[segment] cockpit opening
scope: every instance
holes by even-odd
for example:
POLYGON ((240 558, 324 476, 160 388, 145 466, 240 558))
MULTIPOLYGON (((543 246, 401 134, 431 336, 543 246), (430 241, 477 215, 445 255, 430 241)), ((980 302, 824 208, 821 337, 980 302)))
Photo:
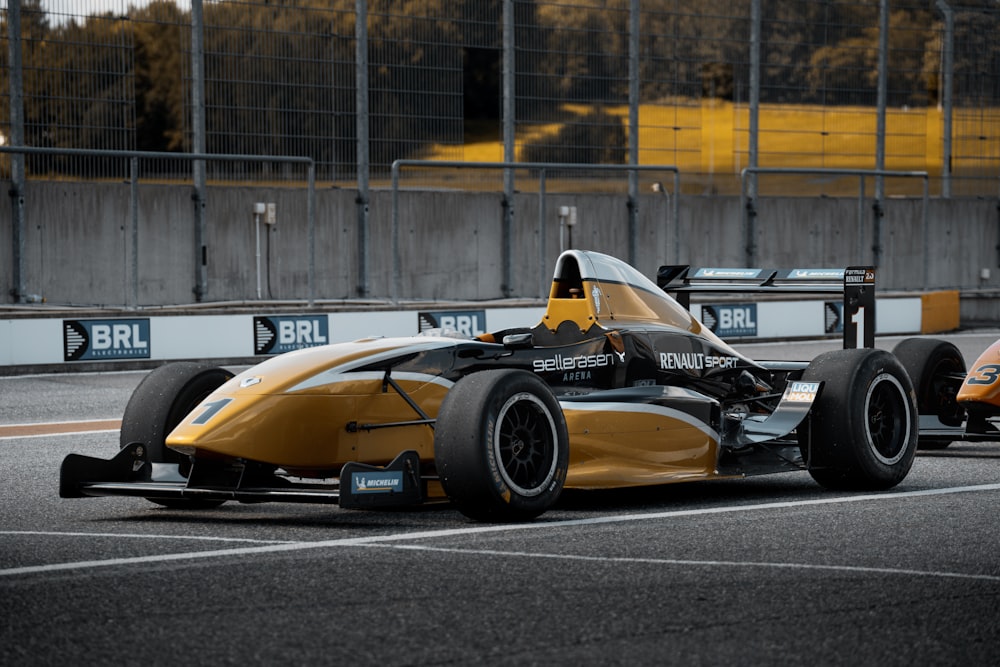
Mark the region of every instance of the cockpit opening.
POLYGON ((544 328, 551 334, 557 334, 557 338, 562 339, 566 337, 565 332, 574 329, 578 337, 588 331, 598 321, 594 301, 588 298, 584 283, 584 272, 581 268, 577 251, 567 251, 560 256, 557 262, 545 315, 539 328, 544 328))
POLYGON ((576 257, 568 253, 562 255, 558 261, 550 292, 550 298, 565 299, 579 299, 584 297, 582 275, 576 257))

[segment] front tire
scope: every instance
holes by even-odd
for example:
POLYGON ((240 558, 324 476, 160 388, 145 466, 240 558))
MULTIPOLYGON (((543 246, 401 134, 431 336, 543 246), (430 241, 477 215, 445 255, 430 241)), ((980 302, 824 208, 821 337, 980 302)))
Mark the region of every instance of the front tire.
MULTIPOLYGON (((935 415, 945 426, 960 427, 966 419, 966 410, 955 400, 961 381, 967 372, 963 356, 956 346, 946 341, 922 338, 911 338, 902 341, 894 347, 893 352, 911 378, 916 394, 919 414, 935 415)), ((953 441, 945 439, 920 439, 919 449, 944 449, 953 441)))
POLYGON ((808 427, 799 429, 799 441, 804 459, 813 478, 824 487, 840 490, 884 490, 897 485, 910 470, 916 450, 918 435, 918 416, 912 383, 899 361, 887 351, 872 349, 835 350, 819 355, 803 372, 802 381, 824 381, 824 385, 810 412, 808 427))
MULTIPOLYGON (((125 409, 120 435, 120 446, 124 447, 129 444, 139 442, 145 445, 151 462, 178 464, 182 474, 187 475, 188 458, 166 446, 165 439, 174 428, 203 400, 217 388, 234 376, 230 371, 212 365, 192 362, 177 362, 158 367, 149 373, 135 389, 125 409)), ((221 505, 225 501, 216 501, 181 499, 148 499, 152 502, 171 508, 204 509, 221 505)))
POLYGON ((565 480, 569 454, 566 423, 558 402, 546 384, 530 372, 506 369, 477 372, 462 379, 449 391, 442 404, 435 427, 435 462, 444 491, 463 514, 475 520, 498 522, 526 521, 535 518, 551 507, 559 497, 565 480))

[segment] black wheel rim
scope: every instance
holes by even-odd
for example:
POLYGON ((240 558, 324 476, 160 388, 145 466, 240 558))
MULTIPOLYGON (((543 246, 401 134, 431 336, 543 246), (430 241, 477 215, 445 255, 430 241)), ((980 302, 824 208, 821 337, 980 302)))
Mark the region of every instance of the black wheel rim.
POLYGON ((549 411, 542 401, 532 394, 525 393, 510 397, 501 409, 498 418, 494 441, 495 453, 503 480, 513 490, 522 496, 533 496, 542 493, 554 477, 557 463, 555 423, 549 411))
POLYGON ((899 461, 905 453, 910 434, 908 408, 903 388, 896 378, 888 374, 882 374, 869 387, 866 402, 866 428, 869 442, 873 453, 879 461, 887 465, 891 465, 899 461))

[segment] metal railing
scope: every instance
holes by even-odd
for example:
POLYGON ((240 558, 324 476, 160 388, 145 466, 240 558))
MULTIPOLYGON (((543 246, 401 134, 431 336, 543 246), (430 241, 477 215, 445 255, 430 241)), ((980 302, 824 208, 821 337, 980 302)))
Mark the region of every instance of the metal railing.
MULTIPOLYGON (((544 268, 547 258, 546 237, 544 232, 547 212, 546 201, 546 179, 548 170, 623 172, 634 174, 641 172, 672 173, 672 198, 662 187, 658 191, 670 200, 675 262, 679 251, 679 211, 680 169, 672 165, 629 165, 529 162, 480 162, 409 160, 400 159, 393 162, 391 167, 392 189, 392 221, 391 234, 393 265, 392 288, 392 301, 397 303, 400 290, 400 271, 401 257, 399 243, 399 184, 400 172, 404 167, 504 170, 505 180, 517 170, 533 170, 538 172, 538 217, 537 230, 539 237, 539 296, 545 297, 545 284, 544 268)), ((511 283, 512 245, 511 215, 504 215, 502 258, 504 293, 508 296, 511 283)), ((637 226, 634 220, 638 207, 630 187, 627 204, 630 218, 629 233, 629 262, 634 264, 637 244, 637 226)), ((363 288, 367 282, 367 248, 363 246, 360 273, 363 288)), ((503 207, 510 213, 513 209, 513 201, 508 200, 505 188, 503 207)))
MULTIPOLYGON (((755 266, 756 257, 755 222, 758 214, 756 204, 760 197, 756 187, 756 174, 811 174, 833 176, 858 176, 859 186, 857 204, 857 222, 858 254, 859 258, 864 255, 863 242, 864 201, 866 197, 865 178, 872 177, 877 181, 888 177, 919 178, 923 179, 922 202, 922 225, 924 257, 923 272, 924 286, 927 287, 929 271, 928 258, 928 233, 927 212, 929 197, 929 176, 927 171, 908 171, 820 168, 784 168, 748 167, 741 170, 741 208, 743 219, 746 261, 746 266, 755 266), (752 188, 749 195, 747 191, 748 185, 752 188)), ((878 268, 882 253, 881 233, 882 229, 881 221, 884 214, 879 187, 872 206, 874 219, 872 242, 872 264, 878 268)))
MULTIPOLYGON (((127 306, 138 307, 138 272, 138 176, 140 159, 185 160, 196 164, 211 161, 287 163, 307 165, 307 216, 309 255, 308 282, 308 300, 310 305, 315 301, 315 163, 312 158, 299 156, 276 156, 198 153, 179 153, 115 150, 0 146, 0 152, 24 155, 63 155, 87 157, 123 158, 129 160, 130 209, 130 260, 131 291, 126 288, 125 293, 131 295, 131 302, 127 306)), ((24 280, 24 201, 23 184, 13 179, 10 194, 12 202, 13 282, 18 302, 24 304, 26 295, 24 280)), ((193 198, 196 210, 193 214, 196 253, 203 254, 205 230, 204 218, 199 211, 204 205, 205 198, 196 183, 193 198)), ((199 302, 206 293, 207 279, 203 257, 196 257, 195 294, 199 302)))

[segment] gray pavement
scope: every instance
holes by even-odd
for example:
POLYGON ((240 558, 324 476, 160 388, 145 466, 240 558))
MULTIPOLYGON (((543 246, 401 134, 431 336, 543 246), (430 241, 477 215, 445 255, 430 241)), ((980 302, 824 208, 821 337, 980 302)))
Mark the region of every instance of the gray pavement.
MULTIPOLYGON (((57 497, 58 463, 70 451, 107 456, 117 448, 117 432, 0 438, 0 665, 115 664, 276 664, 446 665, 450 664, 993 665, 1000 646, 1000 538, 995 508, 1000 501, 1000 443, 954 444, 944 451, 920 454, 909 477, 896 489, 876 495, 825 492, 803 473, 622 491, 565 493, 557 507, 532 524, 504 528, 472 523, 446 505, 396 512, 351 512, 324 506, 228 504, 211 511, 179 512, 129 498, 63 500, 57 497)), ((141 373, 0 379, 0 424, 118 416, 141 373)), ((812 358, 827 342, 745 347, 758 358, 812 358)), ((976 353, 996 335, 956 339, 976 353)))

